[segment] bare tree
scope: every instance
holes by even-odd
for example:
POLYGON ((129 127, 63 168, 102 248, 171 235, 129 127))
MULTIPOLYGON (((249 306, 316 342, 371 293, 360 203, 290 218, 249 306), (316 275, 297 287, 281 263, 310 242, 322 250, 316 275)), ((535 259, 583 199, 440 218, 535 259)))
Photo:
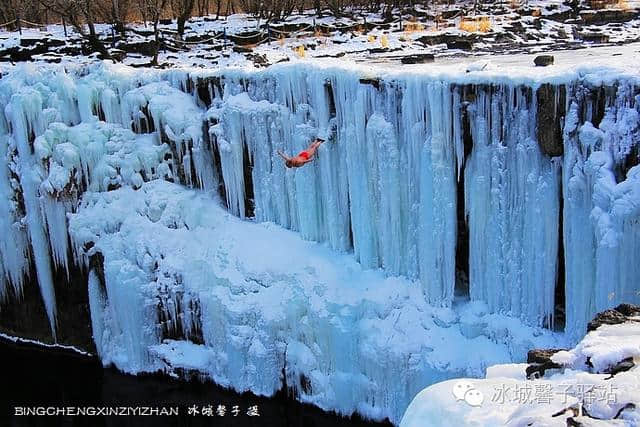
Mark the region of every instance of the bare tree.
POLYGON ((349 3, 347 0, 326 0, 326 5, 327 7, 334 16, 342 16, 345 8, 349 3))
MULTIPOLYGON (((210 2, 210 0, 198 0, 197 3, 197 10, 198 16, 202 16, 207 15, 209 14, 210 2)), ((220 6, 221 0, 215 0, 219 10, 220 6)))
POLYGON ((153 65, 157 65, 158 61, 158 53, 160 45, 159 33, 159 29, 158 27, 160 18, 168 3, 168 0, 139 0, 139 5, 142 16, 147 18, 153 23, 154 37, 154 48, 153 50, 154 54, 151 63, 153 65))
POLYGON ((277 21, 282 20, 291 15, 295 9, 302 4, 303 0, 265 0, 261 1, 249 0, 239 0, 239 4, 243 11, 261 19, 265 19, 268 21, 277 21))
POLYGON ((95 2, 99 5, 101 13, 101 17, 103 21, 113 24, 116 31, 120 34, 123 39, 126 35, 126 23, 133 9, 132 0, 104 0, 100 2, 95 2))
POLYGON ((19 28, 20 26, 19 20, 24 21, 24 20, 40 24, 41 23, 46 24, 48 20, 47 12, 46 8, 42 7, 38 0, 2 0, 0 3, 0 24, 16 21, 10 28, 19 28))
POLYGON ((91 49, 102 54, 104 58, 111 59, 111 56, 101 40, 100 40, 95 28, 96 19, 99 14, 97 2, 90 0, 39 0, 44 7, 67 20, 74 27, 75 31, 83 37, 88 42, 91 49))
MULTIPOLYGON (((24 4, 18 0, 8 0, 5 2, 0 3, 0 24, 12 22, 17 20, 23 17, 24 9, 24 4)), ((18 28, 19 24, 15 21, 14 24, 15 28, 18 28)))
POLYGON ((180 36, 184 35, 186 21, 191 17, 195 4, 195 0, 171 0, 171 5, 172 9, 177 15, 177 31, 180 36))

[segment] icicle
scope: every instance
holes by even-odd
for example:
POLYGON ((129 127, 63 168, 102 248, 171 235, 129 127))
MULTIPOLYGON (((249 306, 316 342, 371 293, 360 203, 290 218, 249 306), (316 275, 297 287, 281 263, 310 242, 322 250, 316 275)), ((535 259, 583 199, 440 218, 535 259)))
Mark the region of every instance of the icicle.
POLYGON ((502 86, 494 88, 481 88, 477 94, 477 99, 472 109, 471 123, 473 139, 473 150, 465 168, 465 210, 469 220, 470 242, 470 295, 472 299, 486 301, 491 310, 509 312, 533 324, 550 326, 554 308, 554 290, 556 278, 559 202, 558 165, 542 154, 535 139, 535 106, 527 104, 526 88, 502 86))
POLYGON ((80 117, 82 122, 89 122, 97 120, 97 118, 94 114, 95 109, 98 104, 98 100, 97 99, 98 95, 97 90, 93 87, 86 84, 80 84, 77 89, 78 99, 78 105, 80 117))
POLYGON ((118 98, 115 92, 108 87, 101 92, 100 97, 100 104, 101 108, 104 113, 105 117, 105 121, 112 123, 120 123, 122 113, 120 110, 120 103, 118 98))
POLYGON ((38 197, 38 189, 40 182, 33 155, 29 136, 33 134, 37 135, 42 133, 38 119, 39 114, 42 109, 42 100, 39 93, 31 89, 24 89, 21 93, 13 95, 10 104, 5 112, 12 127, 17 146, 20 164, 20 179, 26 211, 26 218, 31 245, 37 273, 37 277, 54 340, 56 339, 56 302, 48 240, 46 235, 38 197))
POLYGON ((453 117, 451 93, 449 85, 441 82, 434 82, 427 85, 428 115, 427 145, 425 149, 421 169, 420 231, 423 235, 419 255, 421 276, 427 298, 431 303, 450 305, 452 301, 455 279, 456 211, 455 155, 451 121, 453 117))
POLYGON ((640 248, 640 228, 637 223, 640 216, 640 166, 629 168, 623 181, 617 182, 613 167, 622 161, 621 153, 628 152, 634 144, 633 130, 638 128, 639 106, 634 95, 638 91, 621 84, 614 98, 606 102, 614 106, 606 112, 597 128, 589 120, 592 114, 580 116, 578 103, 574 102, 569 106, 564 130, 563 189, 565 203, 564 208, 564 233, 566 274, 565 279, 566 306, 567 310, 566 331, 575 340, 582 336, 587 324, 596 313, 621 303, 640 303, 640 296, 637 285, 640 281, 640 267, 629 259, 637 259, 640 248))
POLYGON ((0 103, 0 237, 0 285, 0 299, 4 298, 8 292, 6 288, 10 282, 14 286, 14 295, 22 295, 23 278, 28 274, 29 264, 29 244, 25 230, 20 226, 17 209, 16 193, 11 183, 9 160, 9 145, 14 142, 8 134, 9 130, 3 113, 4 109, 0 103))
POLYGON ((68 256, 69 250, 66 217, 66 212, 72 210, 62 203, 47 195, 42 195, 40 198, 41 209, 45 220, 48 233, 48 238, 50 245, 53 259, 57 266, 64 268, 69 279, 69 265, 68 256))

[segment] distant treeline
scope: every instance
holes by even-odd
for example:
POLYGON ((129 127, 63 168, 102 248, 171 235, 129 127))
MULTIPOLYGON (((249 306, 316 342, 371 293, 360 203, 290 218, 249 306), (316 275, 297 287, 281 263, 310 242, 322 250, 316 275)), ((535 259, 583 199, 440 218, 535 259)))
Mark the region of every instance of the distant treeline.
POLYGON ((411 8, 419 5, 426 8, 442 5, 483 3, 472 0, 463 1, 449 0, 395 0, 384 2, 376 0, 0 0, 0 25, 20 19, 34 24, 59 23, 64 19, 67 24, 74 25, 79 22, 88 25, 95 23, 108 23, 119 27, 131 22, 140 21, 153 22, 155 15, 161 19, 176 18, 179 33, 183 33, 184 25, 189 17, 211 15, 218 17, 244 12, 268 21, 279 21, 297 12, 314 9, 317 15, 351 16, 355 13, 366 12, 378 12, 389 17, 393 10, 400 8, 411 8))
POLYGON ((386 2, 366 0, 121 0, 0 0, 0 27, 20 31, 24 28, 53 23, 63 23, 67 32, 67 27, 71 27, 82 37, 92 50, 98 52, 105 58, 112 58, 96 28, 96 24, 103 23, 112 25, 115 33, 124 39, 127 31, 127 24, 142 21, 153 27, 155 37, 156 53, 152 62, 156 64, 158 47, 160 43, 159 24, 162 19, 175 19, 177 32, 181 37, 184 33, 186 23, 190 17, 210 15, 217 17, 244 12, 268 22, 280 21, 297 12, 308 10, 314 10, 317 16, 331 15, 338 16, 355 16, 367 12, 377 12, 390 19, 393 11, 402 8, 412 8, 419 5, 425 8, 462 3, 479 3, 478 0, 465 1, 445 0, 393 0, 386 2))

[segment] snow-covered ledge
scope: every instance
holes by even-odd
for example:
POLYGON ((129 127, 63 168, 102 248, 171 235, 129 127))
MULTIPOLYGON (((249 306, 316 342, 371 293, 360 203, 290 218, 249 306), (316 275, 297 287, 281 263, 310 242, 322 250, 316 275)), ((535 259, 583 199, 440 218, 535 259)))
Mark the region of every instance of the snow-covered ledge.
POLYGON ((525 374, 533 366, 525 363, 497 365, 488 368, 485 379, 460 378, 435 384, 423 390, 413 399, 401 421, 400 426, 407 427, 510 426, 542 425, 547 426, 581 426, 610 425, 630 427, 640 425, 640 308, 635 306, 635 313, 620 324, 602 324, 587 334, 576 347, 570 350, 550 350, 546 364, 553 367, 541 376, 525 374))

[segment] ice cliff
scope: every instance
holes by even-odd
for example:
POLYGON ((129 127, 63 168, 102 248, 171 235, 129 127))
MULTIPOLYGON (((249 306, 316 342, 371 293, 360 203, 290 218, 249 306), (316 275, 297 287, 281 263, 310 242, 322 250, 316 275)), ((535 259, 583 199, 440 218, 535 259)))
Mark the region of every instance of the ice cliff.
POLYGON ((101 64, 67 69, 51 65, 21 65, 5 70, 0 79, 0 312, 6 317, 10 306, 27 303, 20 298, 26 286, 37 283, 53 340, 61 332, 57 300, 73 287, 88 299, 94 346, 102 360, 131 373, 157 369, 197 371, 235 389, 270 395, 284 384, 297 390, 299 399, 347 414, 353 411, 397 422, 412 397, 427 384, 458 375, 480 376, 487 365, 522 359, 530 347, 578 340, 595 313, 623 302, 640 303, 640 169, 637 165, 640 140, 640 81, 637 74, 595 67, 533 76, 531 72, 506 77, 499 72, 395 71, 303 64, 278 65, 262 71, 231 69, 216 71, 146 71, 101 64), (300 152, 317 134, 328 137, 314 162, 298 170, 285 169, 275 151, 300 152))

